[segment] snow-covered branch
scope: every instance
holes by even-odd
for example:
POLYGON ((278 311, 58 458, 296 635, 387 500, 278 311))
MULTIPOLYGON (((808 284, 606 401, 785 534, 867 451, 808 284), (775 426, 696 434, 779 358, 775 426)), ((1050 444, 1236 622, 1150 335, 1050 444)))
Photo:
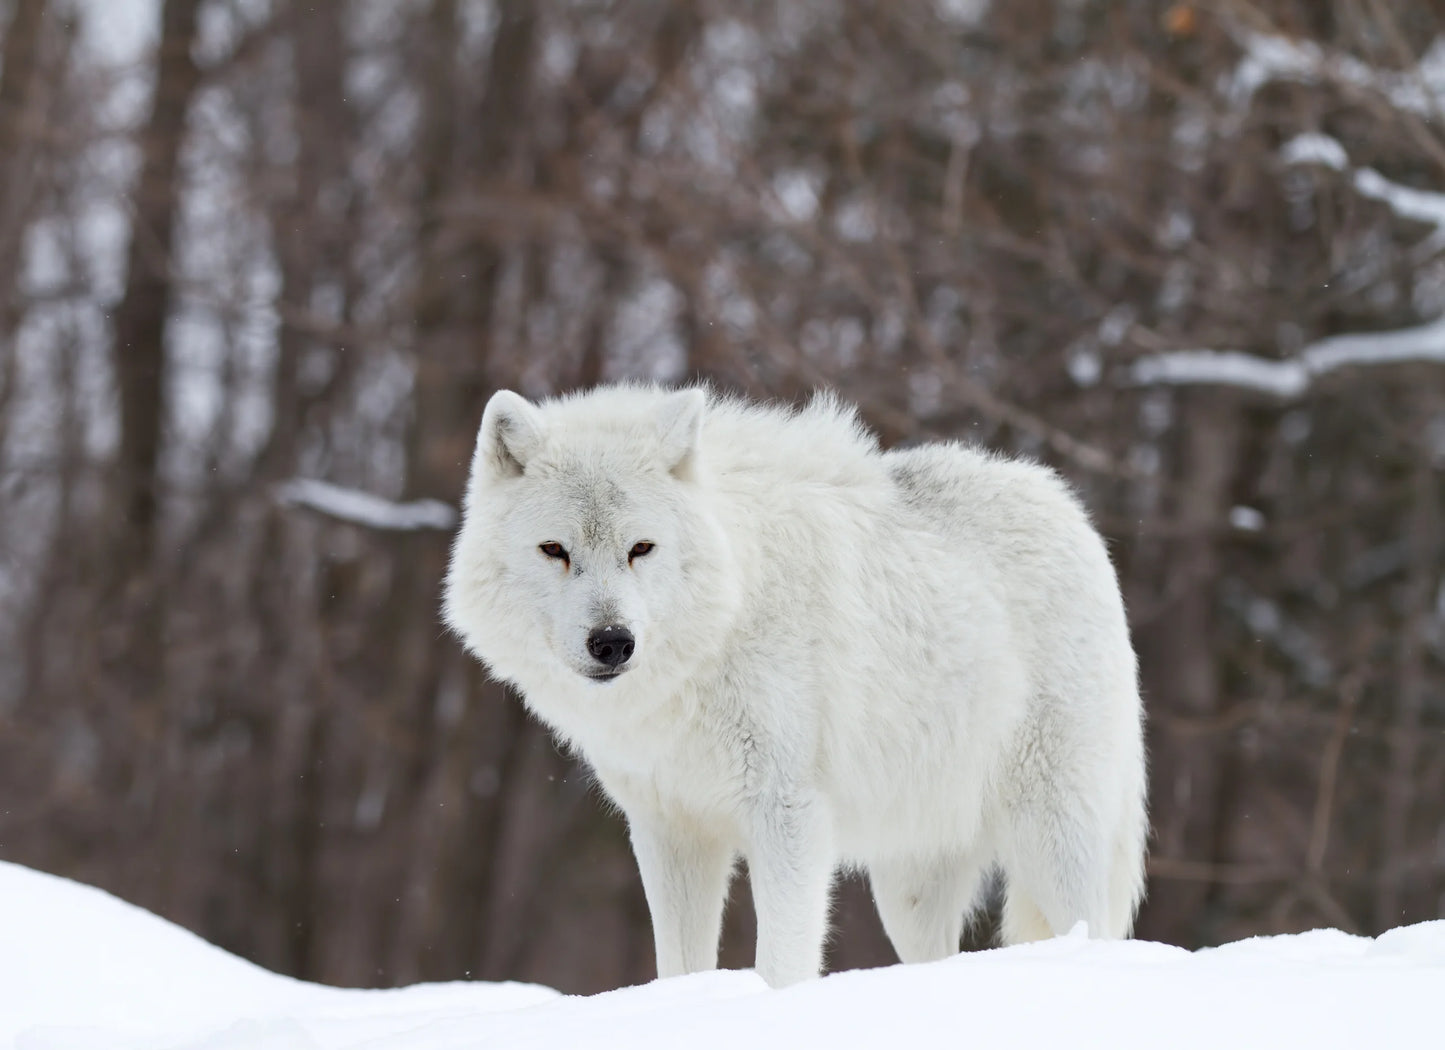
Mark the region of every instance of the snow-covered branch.
MULTIPOLYGON (((1311 343, 1290 359, 1276 360, 1237 351, 1191 349, 1155 354, 1136 361, 1131 371, 1133 381, 1142 385, 1225 385, 1255 390, 1284 399, 1299 398, 1318 377, 1347 367, 1426 362, 1445 364, 1445 315, 1419 326, 1391 331, 1339 334, 1311 343)), ((1396 184, 1372 168, 1359 168, 1352 171, 1352 184, 1360 195, 1382 202, 1397 215, 1435 227, 1435 236, 1445 236, 1445 194, 1396 184)), ((1287 164, 1317 164, 1342 172, 1351 171, 1349 158, 1341 143, 1327 135, 1310 133, 1297 136, 1281 148, 1281 158, 1287 164)))
POLYGON ((1224 385, 1256 390, 1285 400, 1300 397, 1318 377, 1349 367, 1421 362, 1445 364, 1445 317, 1411 328, 1375 333, 1349 333, 1326 338, 1310 344, 1289 360, 1274 360, 1242 352, 1190 349, 1150 355, 1135 362, 1130 373, 1134 382, 1141 385, 1224 385))
MULTIPOLYGON (((1418 189, 1393 182, 1372 168, 1358 168, 1353 171, 1352 182, 1357 192, 1368 198, 1380 201, 1401 217, 1418 221, 1445 231, 1445 193, 1418 189)), ((1280 157, 1287 164, 1317 164, 1343 173, 1350 169, 1349 157, 1341 144, 1332 137, 1317 133, 1305 133, 1297 136, 1281 147, 1280 157)))
POLYGON ((1255 390, 1285 399, 1299 397, 1309 385, 1310 376, 1300 360, 1276 361, 1237 351, 1217 351, 1205 349, 1187 349, 1151 355, 1137 360, 1131 370, 1131 379, 1138 385, 1221 385, 1255 390))
POLYGON ((1424 117, 1433 117, 1445 109, 1445 39, 1436 40, 1412 70, 1398 71, 1378 68, 1349 55, 1328 53, 1314 42, 1293 40, 1279 35, 1245 32, 1238 37, 1245 54, 1225 88, 1229 97, 1237 107, 1245 107, 1259 89, 1272 81, 1285 80, 1308 84, 1329 82, 1380 95, 1395 109, 1424 117))
POLYGON ((276 486, 276 498, 284 504, 306 507, 331 517, 378 530, 393 531, 437 530, 449 531, 455 527, 458 513, 453 506, 442 501, 427 499, 404 502, 391 501, 371 494, 318 480, 297 478, 276 486))

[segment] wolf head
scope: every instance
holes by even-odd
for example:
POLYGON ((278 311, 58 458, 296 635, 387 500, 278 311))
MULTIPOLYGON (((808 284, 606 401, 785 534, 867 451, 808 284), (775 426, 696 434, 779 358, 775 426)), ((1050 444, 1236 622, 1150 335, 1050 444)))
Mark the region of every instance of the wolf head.
POLYGON ((667 391, 638 387, 615 387, 536 405, 509 391, 497 392, 486 406, 473 458, 463 517, 446 583, 444 619, 495 673, 520 685, 531 700, 536 692, 578 686, 599 690, 627 681, 662 685, 712 648, 727 616, 730 558, 722 531, 710 511, 702 437, 708 397, 700 390, 667 391))

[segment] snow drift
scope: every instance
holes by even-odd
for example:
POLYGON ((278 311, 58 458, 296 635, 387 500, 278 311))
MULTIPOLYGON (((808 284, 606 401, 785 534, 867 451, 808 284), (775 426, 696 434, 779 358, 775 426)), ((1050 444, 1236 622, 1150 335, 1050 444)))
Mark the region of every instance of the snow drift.
POLYGON ((339 990, 280 977, 233 957, 174 925, 90 887, 0 862, 0 1046, 26 1050, 439 1050, 524 1048, 895 1047, 951 1045, 990 1047, 1224 1048, 1439 1047, 1442 1041, 1439 1004, 1445 989, 1445 921, 1422 923, 1371 939, 1330 931, 1254 939, 1194 953, 1149 942, 1098 942, 1076 935, 1039 944, 967 954, 927 965, 843 973, 773 993, 751 971, 720 971, 581 998, 530 985, 461 983, 382 991, 339 990))

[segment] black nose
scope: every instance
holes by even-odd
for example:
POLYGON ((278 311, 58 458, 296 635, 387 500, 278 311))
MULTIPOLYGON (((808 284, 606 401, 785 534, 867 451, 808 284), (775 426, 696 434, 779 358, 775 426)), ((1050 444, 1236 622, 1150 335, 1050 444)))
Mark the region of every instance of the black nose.
POLYGON ((635 647, 635 639, 631 632, 625 628, 617 626, 606 626, 592 631, 587 638, 587 649, 594 659, 611 668, 615 668, 627 662, 633 654, 635 647))

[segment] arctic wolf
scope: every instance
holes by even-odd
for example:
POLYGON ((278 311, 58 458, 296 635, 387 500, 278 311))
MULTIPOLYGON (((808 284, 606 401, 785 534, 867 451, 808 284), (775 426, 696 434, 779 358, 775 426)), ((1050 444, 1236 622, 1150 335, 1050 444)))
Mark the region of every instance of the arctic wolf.
POLYGON ((1136 667, 1117 581, 1103 543, 1063 481, 1050 470, 950 444, 883 452, 847 408, 824 396, 799 411, 717 398, 701 390, 619 386, 536 404, 503 390, 486 405, 445 590, 445 620, 495 675, 519 688, 529 708, 589 761, 603 789, 625 812, 653 923, 660 977, 715 968, 724 899, 737 856, 746 857, 758 917, 757 972, 776 987, 817 975, 822 962, 832 877, 841 866, 866 870, 887 934, 904 962, 935 960, 955 952, 984 875, 997 867, 1005 878, 1004 943, 1062 935, 1082 919, 1093 936, 1127 937, 1142 890, 1146 828, 1144 755, 1136 667))

